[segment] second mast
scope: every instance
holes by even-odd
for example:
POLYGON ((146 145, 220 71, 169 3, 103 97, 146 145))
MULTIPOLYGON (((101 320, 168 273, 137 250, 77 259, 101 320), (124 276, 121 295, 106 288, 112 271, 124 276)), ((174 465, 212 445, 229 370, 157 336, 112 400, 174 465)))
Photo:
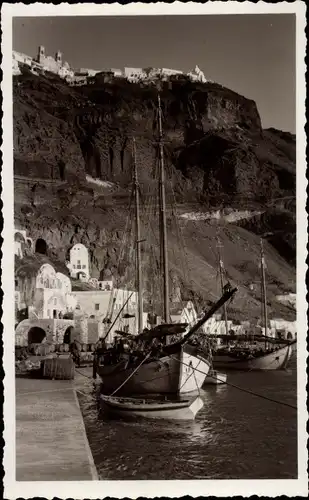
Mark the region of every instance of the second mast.
POLYGON ((163 309, 163 319, 166 324, 170 321, 169 302, 169 285, 168 262, 167 239, 166 210, 165 185, 164 151, 163 144, 162 119, 161 99, 159 94, 158 97, 158 105, 159 137, 159 147, 160 169, 160 225, 161 245, 163 269, 163 282, 164 286, 163 309))
POLYGON ((141 256, 141 242, 140 213, 139 183, 138 180, 137 168, 136 159, 136 147, 135 138, 133 138, 133 147, 134 169, 134 179, 135 201, 135 210, 136 232, 136 262, 137 280, 138 302, 138 332, 140 333, 143 328, 143 290, 142 279, 141 256))

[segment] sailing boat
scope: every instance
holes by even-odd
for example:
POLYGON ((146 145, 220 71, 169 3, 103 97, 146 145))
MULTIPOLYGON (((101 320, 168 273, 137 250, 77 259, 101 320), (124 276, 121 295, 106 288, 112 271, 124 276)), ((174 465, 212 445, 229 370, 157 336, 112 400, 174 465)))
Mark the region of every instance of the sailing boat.
MULTIPOLYGON (((296 340, 288 342, 268 337, 267 332, 267 326, 268 322, 265 271, 265 261, 262 237, 260 241, 261 251, 261 276, 263 305, 264 327, 264 336, 255 337, 255 340, 264 340, 264 346, 255 350, 248 348, 237 348, 237 346, 232 348, 219 348, 213 355, 213 365, 215 369, 254 371, 255 370, 264 371, 286 369, 292 354, 293 344, 295 344, 296 340)), ((244 336, 229 336, 227 325, 227 315, 226 308, 224 308, 225 318, 226 334, 221 337, 230 340, 244 340, 244 336)), ((221 286, 223 286, 223 270, 224 272, 223 262, 220 253, 220 244, 219 247, 219 266, 221 282, 221 286)))
MULTIPOLYGON (((175 394, 192 392, 201 388, 209 371, 211 364, 209 357, 199 347, 187 344, 189 340, 198 329, 235 293, 236 289, 224 293, 220 300, 193 325, 168 324, 170 320, 169 305, 169 280, 167 241, 166 209, 165 194, 165 178, 161 104, 159 95, 158 100, 158 108, 160 175, 159 193, 160 197, 160 230, 163 270, 163 324, 149 331, 141 333, 137 338, 149 337, 157 339, 157 347, 148 353, 140 349, 139 355, 122 354, 116 363, 107 361, 104 352, 98 352, 95 358, 94 374, 98 373, 102 379, 104 393, 112 395, 116 393, 127 395, 140 394, 175 394), (168 344, 167 339, 170 334, 182 334, 181 339, 174 343, 168 344), (160 339, 165 339, 161 343, 160 339)), ((133 141, 136 236, 137 285, 138 293, 138 321, 139 333, 143 328, 143 291, 141 261, 141 238, 139 208, 139 188, 136 161, 135 141, 133 141)))

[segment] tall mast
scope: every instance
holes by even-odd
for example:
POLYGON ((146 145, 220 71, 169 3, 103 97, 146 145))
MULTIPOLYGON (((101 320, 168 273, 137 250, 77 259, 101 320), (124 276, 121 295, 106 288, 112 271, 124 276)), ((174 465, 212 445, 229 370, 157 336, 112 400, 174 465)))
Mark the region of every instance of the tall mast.
POLYGON ((133 148, 134 170, 134 179, 135 201, 135 211, 136 233, 136 254, 137 280, 138 302, 138 332, 140 333, 143 328, 143 299, 142 280, 141 257, 141 243, 140 214, 139 184, 138 179, 136 157, 136 147, 135 138, 133 138, 133 148))
POLYGON ((169 287, 168 264, 167 239, 166 214, 165 184, 164 152, 163 147, 162 117, 161 100, 158 94, 158 103, 159 141, 160 175, 160 223, 161 245, 163 268, 164 295, 163 299, 163 319, 166 324, 170 320, 169 305, 169 287))
MULTIPOLYGON (((220 281, 221 285, 221 289, 222 295, 224 292, 224 282, 223 280, 224 266, 222 258, 221 251, 222 245, 220 240, 218 236, 217 238, 217 244, 219 261, 220 281)), ((226 303, 224 303, 223 307, 224 313, 224 317, 225 325, 226 335, 228 335, 228 327, 227 310, 226 303)))
POLYGON ((265 260, 264 256, 263 241, 261 237, 260 241, 261 251, 261 268, 262 288, 263 308, 264 315, 265 333, 265 348, 267 344, 267 326, 268 322, 267 313, 267 301, 266 290, 265 269, 265 260))

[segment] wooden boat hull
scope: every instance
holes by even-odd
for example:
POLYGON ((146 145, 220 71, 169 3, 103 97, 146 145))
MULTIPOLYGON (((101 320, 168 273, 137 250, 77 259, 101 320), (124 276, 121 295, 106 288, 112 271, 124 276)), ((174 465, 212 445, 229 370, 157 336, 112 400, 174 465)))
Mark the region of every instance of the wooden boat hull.
POLYGON ((186 345, 180 349, 177 353, 165 356, 157 360, 153 360, 144 364, 128 379, 136 367, 126 367, 125 361, 112 366, 105 366, 97 365, 97 372, 101 378, 103 383, 103 389, 105 394, 113 394, 127 378, 128 380, 120 390, 118 394, 175 394, 179 393, 183 394, 193 392, 202 387, 210 368, 210 364, 208 360, 196 353, 196 349, 186 345))
POLYGON ((179 420, 194 420, 197 413, 204 405, 203 401, 199 396, 190 401, 178 401, 156 402, 147 403, 133 398, 123 400, 123 398, 111 397, 101 395, 100 400, 103 411, 110 415, 131 419, 143 418, 152 419, 179 420))
POLYGON ((285 369, 288 364, 292 354, 292 344, 289 344, 275 351, 268 353, 266 353, 258 357, 243 359, 238 359, 231 355, 227 354, 217 354, 213 356, 213 365, 215 369, 250 371, 265 371, 285 369))
POLYGON ((218 385, 225 384, 227 380, 227 375, 224 373, 218 372, 214 370, 210 370, 208 375, 205 380, 204 385, 218 385))

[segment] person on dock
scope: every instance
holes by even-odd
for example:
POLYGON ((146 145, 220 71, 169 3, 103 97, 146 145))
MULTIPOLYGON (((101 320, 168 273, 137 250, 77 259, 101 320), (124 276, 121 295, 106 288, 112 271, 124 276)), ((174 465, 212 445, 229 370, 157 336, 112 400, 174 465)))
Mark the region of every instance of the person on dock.
POLYGON ((76 341, 74 340, 70 345, 70 352, 72 356, 74 363, 79 367, 80 367, 80 363, 81 359, 80 352, 77 345, 76 341))

